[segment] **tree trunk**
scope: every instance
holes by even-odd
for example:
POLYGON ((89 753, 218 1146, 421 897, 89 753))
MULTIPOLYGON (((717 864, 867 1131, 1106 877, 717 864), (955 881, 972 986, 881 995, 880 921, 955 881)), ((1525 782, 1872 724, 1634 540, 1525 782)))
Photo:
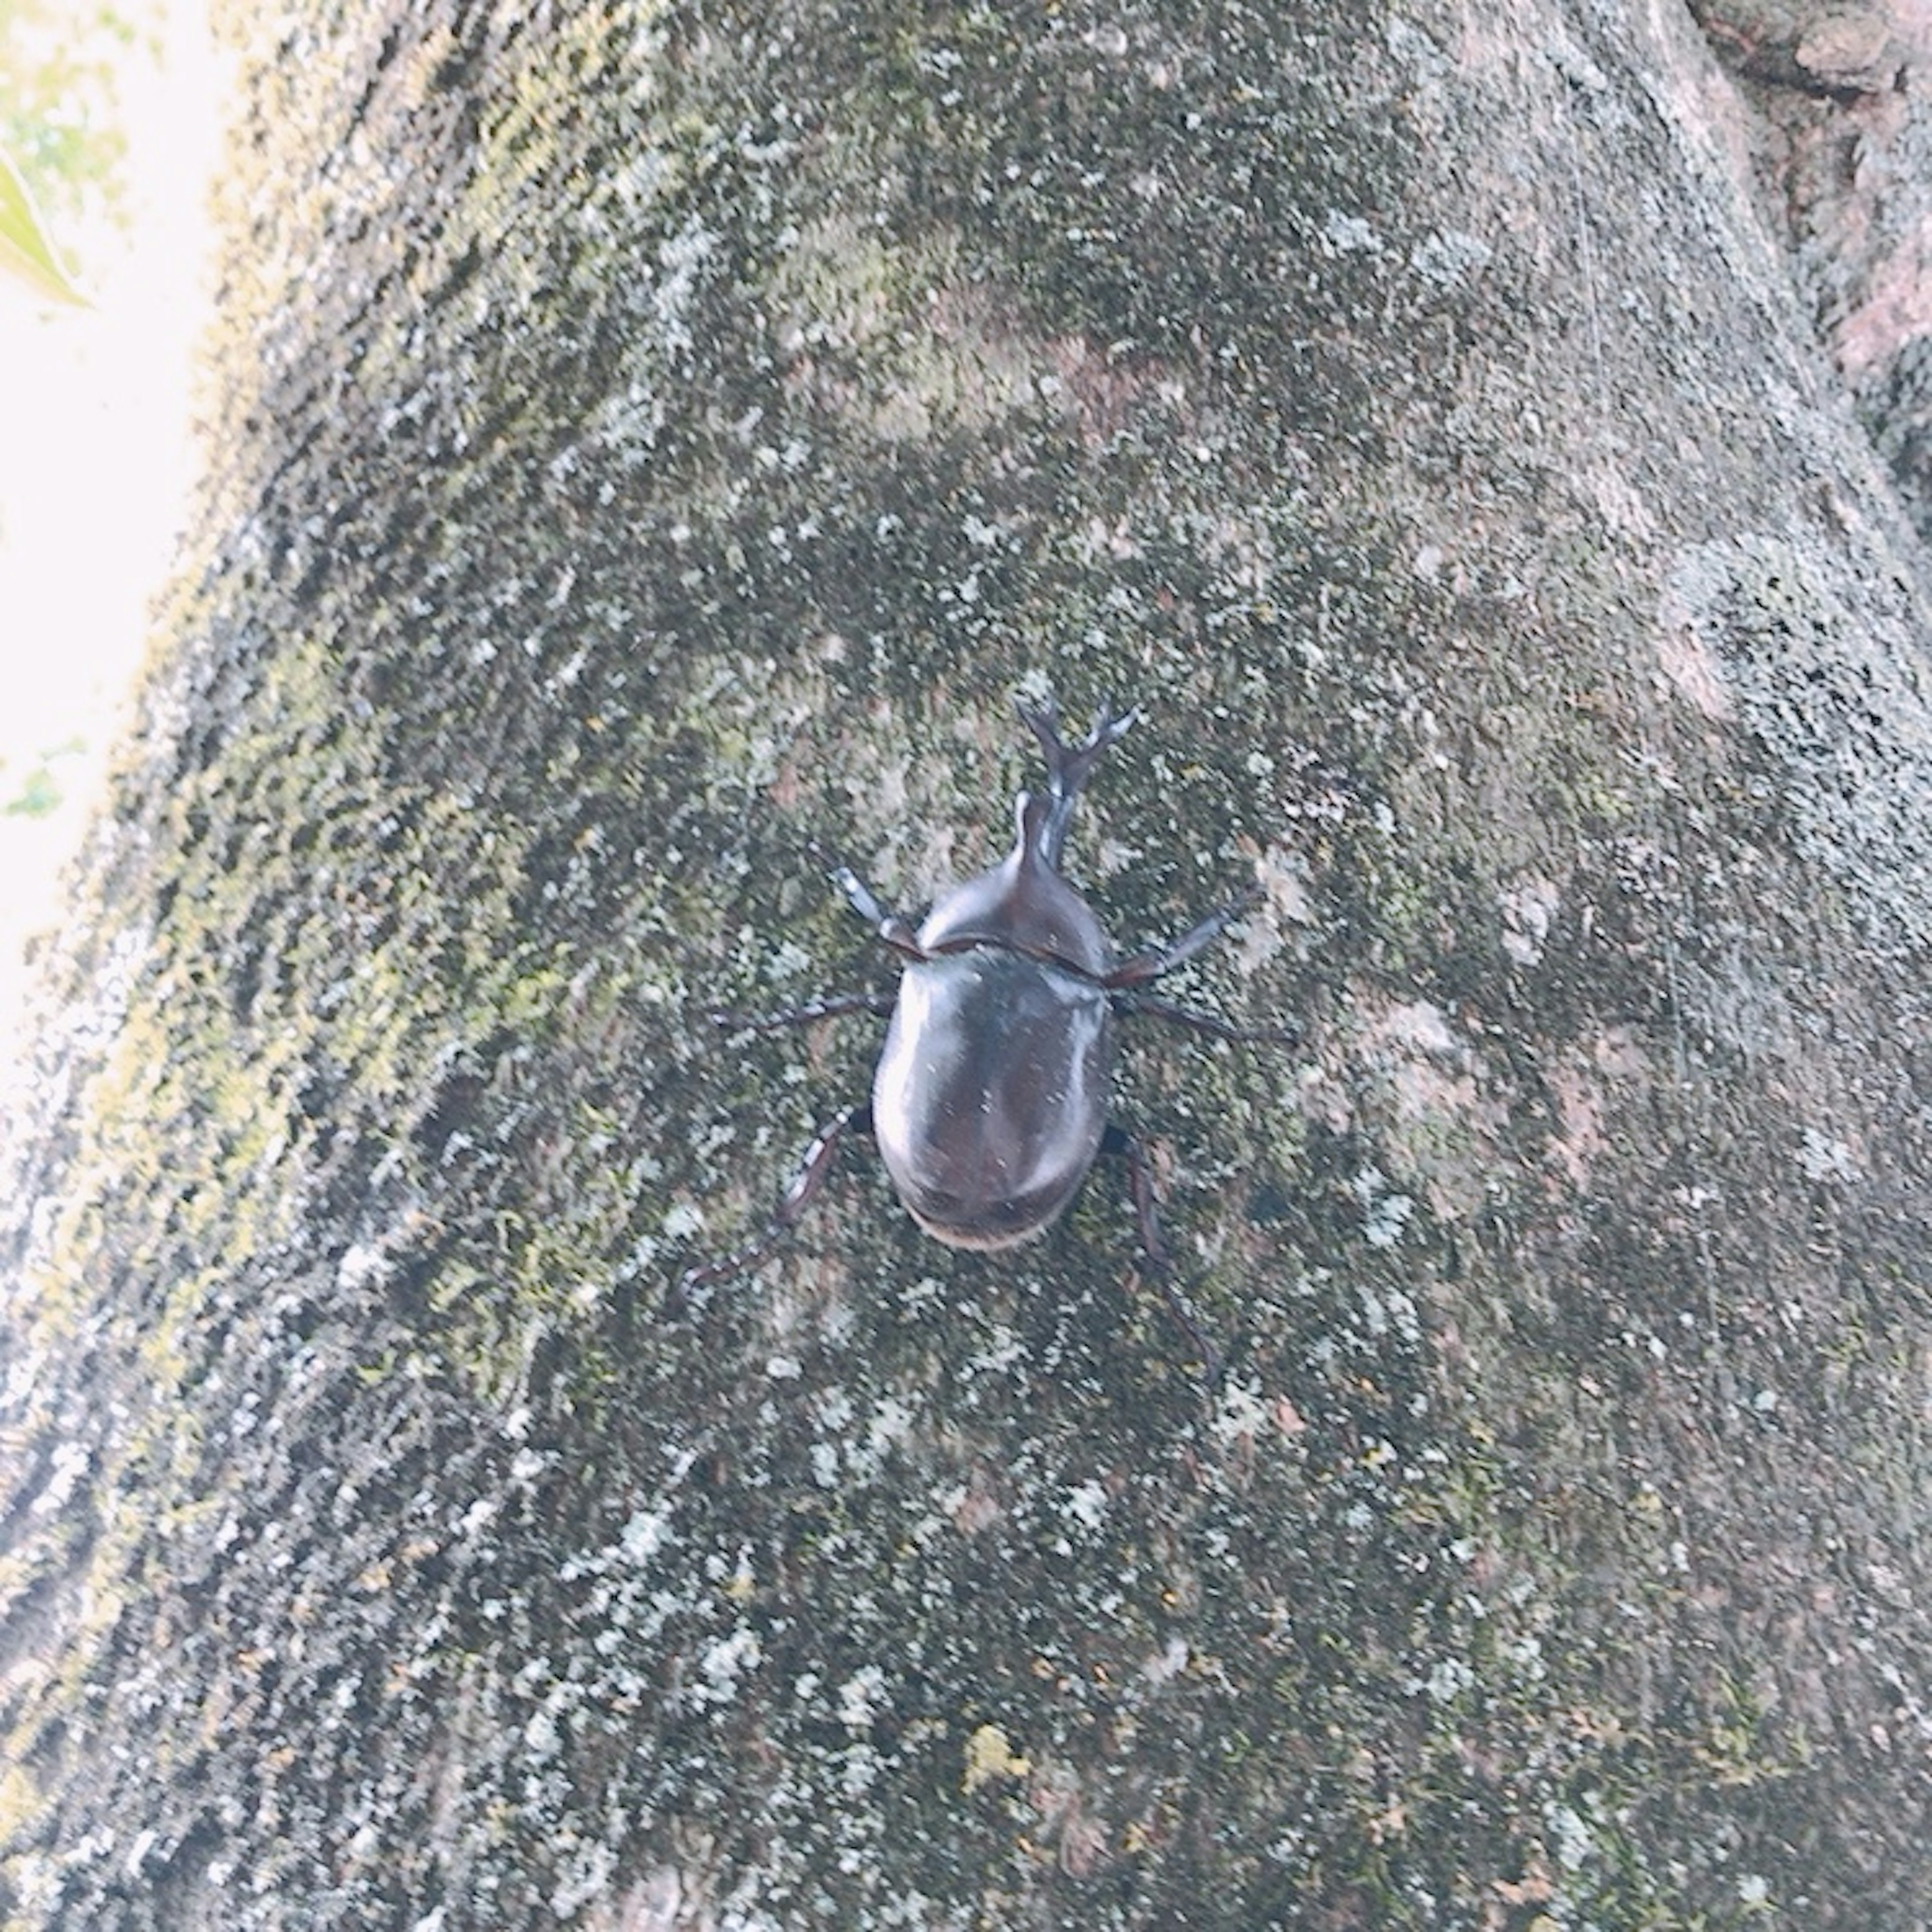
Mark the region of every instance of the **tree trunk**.
MULTIPOLYGON (((1748 110, 1674 0, 1022 6, 292 4, 244 60, 205 516, 74 927, 47 969, 64 1008, 10 1138, 0 1891, 9 1928, 1901 1928, 1932 1920, 1928 963, 1932 944, 1932 732, 1925 553, 1751 199, 1748 110), (1150 1141, 1180 1284, 1232 1359, 1205 1399, 1140 1265, 1119 1176, 1099 1168, 1066 1222, 1006 1258, 942 1248, 917 1232, 860 1144, 795 1238, 753 1276, 680 1300, 678 1274, 758 1228, 819 1120, 866 1090, 876 1023, 723 1038, 701 1015, 892 983, 804 849, 823 838, 908 909, 994 856, 1030 764, 1012 697, 1145 708, 1083 805, 1068 858, 1124 944, 1170 937, 1252 877, 1267 899, 1181 992, 1298 1045, 1136 1033, 1115 1112, 1150 1141)), ((1932 72, 1907 48, 1892 85, 1920 114, 1932 72)))

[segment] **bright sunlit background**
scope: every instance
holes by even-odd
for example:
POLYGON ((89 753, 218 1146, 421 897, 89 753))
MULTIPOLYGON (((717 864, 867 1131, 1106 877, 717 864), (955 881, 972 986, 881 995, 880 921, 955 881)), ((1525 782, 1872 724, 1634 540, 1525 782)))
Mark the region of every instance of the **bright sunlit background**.
POLYGON ((221 129, 220 88, 202 0, 0 0, 0 140, 30 184, 56 244, 93 307, 52 308, 22 283, 0 276, 0 1070, 17 1051, 28 938, 60 918, 62 869, 80 844, 146 642, 148 604, 165 578, 185 517, 192 456, 192 354, 206 303, 206 195, 221 129))

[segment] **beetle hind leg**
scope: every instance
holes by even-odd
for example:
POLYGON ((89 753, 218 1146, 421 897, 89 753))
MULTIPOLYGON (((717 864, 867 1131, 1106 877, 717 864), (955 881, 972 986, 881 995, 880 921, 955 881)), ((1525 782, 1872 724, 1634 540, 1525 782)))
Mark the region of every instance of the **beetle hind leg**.
POLYGON ((682 1304, 694 1290, 748 1271, 773 1252, 806 1214, 822 1188, 842 1140, 850 1132, 869 1135, 872 1130, 870 1104, 860 1102, 842 1110, 822 1127, 804 1152, 796 1170, 770 1222, 754 1240, 718 1258, 689 1268, 677 1279, 674 1298, 682 1304))
POLYGON ((1139 1242, 1148 1268, 1159 1288, 1168 1317, 1196 1353, 1200 1363, 1200 1378, 1203 1390, 1211 1392, 1218 1384, 1225 1357, 1206 1332, 1194 1310, 1172 1279, 1170 1253, 1160 1230, 1151 1169, 1142 1143, 1117 1125, 1110 1123, 1104 1132, 1100 1152, 1125 1162, 1139 1242))

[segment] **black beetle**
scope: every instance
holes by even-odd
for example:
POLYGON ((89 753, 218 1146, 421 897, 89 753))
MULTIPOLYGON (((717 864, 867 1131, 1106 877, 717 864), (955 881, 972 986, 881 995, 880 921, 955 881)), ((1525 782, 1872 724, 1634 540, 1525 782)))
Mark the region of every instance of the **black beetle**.
POLYGON ((898 1198, 924 1231, 950 1246, 991 1250, 1013 1246, 1042 1235, 1069 1204, 1099 1154, 1116 1154, 1126 1160, 1142 1244, 1174 1317, 1212 1370, 1214 1356, 1192 1315, 1169 1284, 1145 1157, 1138 1143, 1106 1120, 1115 1014, 1144 1012, 1228 1038, 1264 1037, 1141 991, 1207 945, 1258 896, 1252 888, 1199 921, 1174 944, 1138 952, 1118 963, 1100 921, 1058 868, 1077 798, 1101 753, 1124 736, 1138 714, 1101 707, 1085 740, 1066 746, 1052 702, 1039 710, 1017 707, 1046 754, 1047 790, 1017 797, 1016 844, 1003 862, 940 897, 919 928, 887 910, 851 868, 812 848, 874 934, 906 962, 895 1000, 866 993, 836 995, 769 1016, 713 1013, 718 1024, 767 1029, 863 1010, 892 1016, 868 1103, 847 1108, 818 1134, 765 1232, 745 1249, 686 1271, 683 1291, 751 1268, 775 1246, 815 1197, 842 1138, 854 1130, 874 1137, 898 1198))

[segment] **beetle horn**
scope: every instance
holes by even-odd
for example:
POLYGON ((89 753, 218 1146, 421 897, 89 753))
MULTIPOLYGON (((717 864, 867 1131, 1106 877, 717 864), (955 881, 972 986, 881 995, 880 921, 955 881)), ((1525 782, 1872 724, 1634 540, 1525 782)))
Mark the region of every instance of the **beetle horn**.
POLYGON ((1110 703, 1098 709, 1088 737, 1070 748, 1059 736, 1058 707, 1051 699, 1037 708, 1016 703, 1017 714, 1037 738, 1046 758, 1048 779, 1047 799, 1040 806, 1032 806, 1023 794, 1020 808, 1021 836, 1048 866, 1057 867, 1076 799, 1100 754, 1122 736, 1138 718, 1136 709, 1115 714, 1110 703))
POLYGON ((1059 735, 1058 706, 1050 700, 1037 709, 1016 703, 1016 715, 1035 734, 1047 759, 1050 791, 1055 798, 1071 800, 1083 787, 1099 754, 1123 736, 1139 718, 1136 708, 1115 714, 1110 704, 1103 704, 1096 711, 1088 737, 1074 746, 1066 746, 1059 735))
POLYGON ((1035 862, 1056 870, 1066 830, 1066 816, 1051 795, 1022 790, 1015 800, 1015 827, 1018 849, 1035 862))

